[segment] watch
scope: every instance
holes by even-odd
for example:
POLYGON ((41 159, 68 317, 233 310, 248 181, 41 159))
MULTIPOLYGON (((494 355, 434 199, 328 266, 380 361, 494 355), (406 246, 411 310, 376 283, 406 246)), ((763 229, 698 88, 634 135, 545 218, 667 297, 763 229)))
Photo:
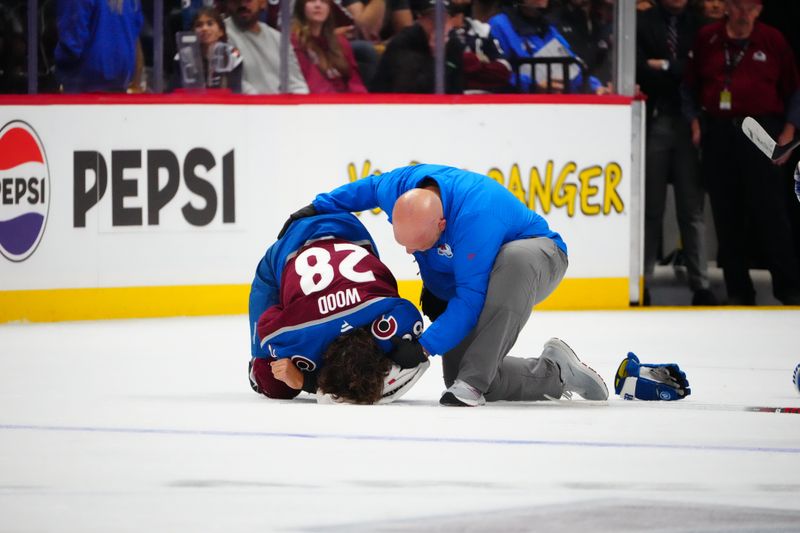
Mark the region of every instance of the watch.
POLYGON ((662 59, 662 70, 666 71, 669 70, 670 63, 669 60, 664 59, 663 61, 662 59))

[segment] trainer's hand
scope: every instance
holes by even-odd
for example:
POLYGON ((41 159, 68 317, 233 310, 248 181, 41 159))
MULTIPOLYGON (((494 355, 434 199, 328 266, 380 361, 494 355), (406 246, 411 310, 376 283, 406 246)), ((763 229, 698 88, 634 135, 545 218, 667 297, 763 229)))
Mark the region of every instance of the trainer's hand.
POLYGON ((391 338, 391 342, 394 347, 393 351, 388 354, 388 357, 402 368, 412 368, 427 360, 427 355, 421 344, 416 340, 403 339, 396 336, 391 338))
POLYGON ((303 374, 294 364, 291 359, 285 358, 270 363, 272 372, 275 378, 283 382, 291 388, 300 390, 303 386, 303 374))
POLYGON ((277 237, 278 239, 282 238, 292 223, 297 220, 308 217, 318 214, 312 203, 292 213, 289 217, 283 226, 279 233, 277 237))

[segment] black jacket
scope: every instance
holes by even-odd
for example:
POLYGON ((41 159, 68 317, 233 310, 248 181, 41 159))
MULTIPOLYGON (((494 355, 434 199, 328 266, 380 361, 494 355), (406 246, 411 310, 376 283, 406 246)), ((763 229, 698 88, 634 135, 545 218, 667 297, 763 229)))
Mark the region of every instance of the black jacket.
POLYGON ((659 5, 639 13, 637 21, 637 82, 647 97, 648 116, 652 117, 653 113, 679 115, 681 110, 680 86, 687 58, 694 43, 695 36, 701 25, 700 19, 687 7, 682 14, 677 16, 677 57, 672 59, 667 41, 667 27, 670 14, 659 5), (654 70, 647 66, 647 59, 667 59, 670 63, 668 71, 654 70))
POLYGON ((586 63, 589 70, 589 74, 597 77, 604 83, 610 81, 611 73, 611 58, 610 53, 611 32, 612 28, 596 19, 590 19, 584 11, 567 2, 561 9, 555 10, 551 18, 554 24, 562 35, 569 43, 574 53, 586 63))
MULTIPOLYGON (((375 75, 370 86, 370 92, 385 93, 413 93, 432 94, 435 90, 435 64, 433 54, 428 43, 428 37, 421 26, 415 24, 404 29, 391 39, 382 57, 375 75)), ((463 94, 463 60, 464 44, 457 38, 449 38, 445 45, 445 92, 449 94, 463 94)))

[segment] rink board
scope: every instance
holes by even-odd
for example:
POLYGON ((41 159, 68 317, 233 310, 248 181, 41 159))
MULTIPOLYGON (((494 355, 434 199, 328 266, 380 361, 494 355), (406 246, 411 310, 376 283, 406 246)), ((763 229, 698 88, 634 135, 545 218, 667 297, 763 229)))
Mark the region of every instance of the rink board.
MULTIPOLYGON (((569 245, 570 267, 562 286, 540 307, 554 309, 627 308, 631 229, 631 110, 628 98, 568 97, 423 97, 322 99, 310 97, 148 98, 96 97, 0 99, 0 201, 0 321, 45 320, 243 313, 254 268, 290 212, 310 202, 316 194, 374 173, 417 162, 449 164, 490 175, 545 218, 569 245), (17 230, 23 217, 42 221, 40 229, 17 230)), ((414 300, 421 286, 416 265, 394 241, 383 212, 366 212, 359 215, 376 240, 382 257, 399 279, 402 294, 414 300)))

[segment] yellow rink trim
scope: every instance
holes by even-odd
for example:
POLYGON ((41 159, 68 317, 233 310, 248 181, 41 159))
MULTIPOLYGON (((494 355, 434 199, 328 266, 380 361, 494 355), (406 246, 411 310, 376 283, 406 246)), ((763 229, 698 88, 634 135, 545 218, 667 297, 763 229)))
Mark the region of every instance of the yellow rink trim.
POLYGON ((239 314, 247 312, 250 285, 230 285, 173 286, 41 290, 19 291, 0 291, 0 322, 24 320, 35 322, 129 318, 239 314))
MULTIPOLYGON (((39 322, 77 320, 242 314, 247 313, 249 285, 228 285, 172 286, 108 288, 31 290, 21 291, 0 291, 0 322, 23 321, 39 322)), ((541 310, 628 309, 628 278, 594 278, 590 279, 565 279, 554 293, 544 302, 536 307, 541 310)), ((421 287, 421 281, 399 281, 400 295, 418 304, 421 287)))
MULTIPOLYGON (((628 278, 568 278, 563 280, 555 292, 544 301, 536 306, 536 310, 586 310, 609 309, 629 309, 629 297, 628 278)), ((400 295, 418 304, 422 285, 421 281, 398 281, 400 295)))

